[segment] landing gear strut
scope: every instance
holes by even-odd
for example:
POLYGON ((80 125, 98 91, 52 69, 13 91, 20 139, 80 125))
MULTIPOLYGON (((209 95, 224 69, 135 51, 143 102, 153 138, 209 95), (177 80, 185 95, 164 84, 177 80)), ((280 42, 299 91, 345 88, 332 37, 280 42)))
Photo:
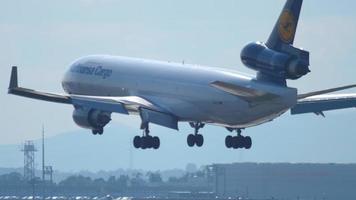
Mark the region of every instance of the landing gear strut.
POLYGON ((250 149, 252 145, 252 142, 251 137, 247 136, 247 137, 241 135, 241 129, 227 129, 231 131, 231 132, 235 130, 237 132, 237 136, 227 136, 225 139, 225 144, 227 148, 240 149, 244 148, 246 149, 250 149))
POLYGON ((133 142, 134 147, 138 149, 138 148, 145 149, 153 148, 154 149, 159 149, 160 145, 160 141, 159 137, 155 136, 153 137, 149 135, 150 131, 149 132, 149 127, 148 123, 144 123, 141 125, 141 129, 143 129, 143 135, 141 136, 135 136, 133 142))
POLYGON ((199 134, 199 129, 203 128, 205 125, 205 124, 198 122, 191 122, 190 125, 191 127, 195 129, 195 130, 194 134, 189 134, 187 138, 187 143, 189 147, 193 147, 195 144, 198 147, 202 147, 204 142, 204 138, 203 135, 199 134))

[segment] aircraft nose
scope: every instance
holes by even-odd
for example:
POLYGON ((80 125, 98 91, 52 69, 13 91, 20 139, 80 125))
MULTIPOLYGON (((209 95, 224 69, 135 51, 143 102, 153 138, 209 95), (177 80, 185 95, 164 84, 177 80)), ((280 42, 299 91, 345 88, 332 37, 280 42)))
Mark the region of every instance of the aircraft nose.
POLYGON ((61 84, 64 91, 68 93, 72 93, 69 91, 71 91, 71 87, 70 86, 73 81, 72 80, 72 75, 71 71, 75 69, 76 63, 73 63, 69 65, 62 78, 61 84))

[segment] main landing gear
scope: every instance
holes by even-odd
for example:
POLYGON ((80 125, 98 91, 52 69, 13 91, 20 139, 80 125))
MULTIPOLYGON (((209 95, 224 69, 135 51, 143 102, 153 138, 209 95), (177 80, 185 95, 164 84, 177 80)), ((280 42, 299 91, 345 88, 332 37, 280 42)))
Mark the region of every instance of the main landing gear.
POLYGON ((252 142, 251 137, 246 137, 241 135, 241 129, 228 129, 230 132, 235 131, 237 132, 237 136, 227 136, 225 139, 225 144, 227 148, 240 149, 244 148, 246 149, 250 149, 252 145, 252 142))
POLYGON ((140 148, 143 149, 148 149, 152 148, 155 149, 159 149, 160 145, 160 141, 159 137, 155 136, 153 137, 149 135, 150 131, 149 132, 149 127, 148 123, 144 123, 146 124, 141 125, 141 129, 143 129, 143 136, 135 136, 133 142, 134 147, 138 149, 140 148))
POLYGON ((203 128, 205 125, 205 124, 198 122, 192 122, 191 121, 190 126, 195 129, 195 133, 193 134, 189 134, 187 138, 187 143, 189 147, 193 147, 195 144, 198 147, 202 147, 204 142, 204 138, 203 135, 199 134, 198 133, 199 129, 203 128))

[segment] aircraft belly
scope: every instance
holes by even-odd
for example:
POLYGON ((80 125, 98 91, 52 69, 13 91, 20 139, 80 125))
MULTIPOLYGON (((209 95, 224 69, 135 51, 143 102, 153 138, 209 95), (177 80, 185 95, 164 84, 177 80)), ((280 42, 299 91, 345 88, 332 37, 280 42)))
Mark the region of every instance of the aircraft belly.
POLYGON ((179 119, 181 121, 196 121, 228 127, 241 128, 245 128, 258 125, 270 121, 284 113, 288 109, 287 106, 280 102, 271 102, 270 106, 256 106, 252 107, 246 102, 236 97, 231 98, 231 95, 227 95, 226 99, 219 102, 212 100, 208 98, 204 100, 202 98, 195 102, 195 98, 187 99, 189 98, 178 98, 175 96, 145 96, 148 100, 156 103, 165 110, 175 114, 179 119))
POLYGON ((276 107, 271 106, 271 107, 267 109, 262 107, 250 108, 244 108, 236 103, 235 104, 224 109, 217 110, 213 110, 207 114, 209 117, 207 123, 214 124, 226 127, 239 128, 245 128, 254 126, 265 123, 271 121, 287 111, 288 109, 283 106, 279 105, 275 106, 276 107))

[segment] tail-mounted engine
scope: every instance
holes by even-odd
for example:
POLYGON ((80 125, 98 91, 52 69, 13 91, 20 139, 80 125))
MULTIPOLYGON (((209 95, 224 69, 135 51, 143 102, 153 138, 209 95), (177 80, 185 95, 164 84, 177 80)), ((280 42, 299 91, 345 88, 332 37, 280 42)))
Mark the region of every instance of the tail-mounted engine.
POLYGON ((310 72, 309 67, 309 52, 301 49, 296 48, 292 46, 288 45, 283 46, 280 52, 268 48, 265 44, 261 43, 250 43, 242 50, 241 55, 241 59, 244 65, 265 75, 271 76, 277 78, 290 79, 295 80, 300 78, 310 72))
POLYGON ((74 109, 73 114, 72 116, 75 123, 79 126, 83 128, 85 128, 93 130, 98 130, 104 128, 111 120, 111 113, 101 111, 93 109, 90 109, 82 107, 78 107, 74 109))

